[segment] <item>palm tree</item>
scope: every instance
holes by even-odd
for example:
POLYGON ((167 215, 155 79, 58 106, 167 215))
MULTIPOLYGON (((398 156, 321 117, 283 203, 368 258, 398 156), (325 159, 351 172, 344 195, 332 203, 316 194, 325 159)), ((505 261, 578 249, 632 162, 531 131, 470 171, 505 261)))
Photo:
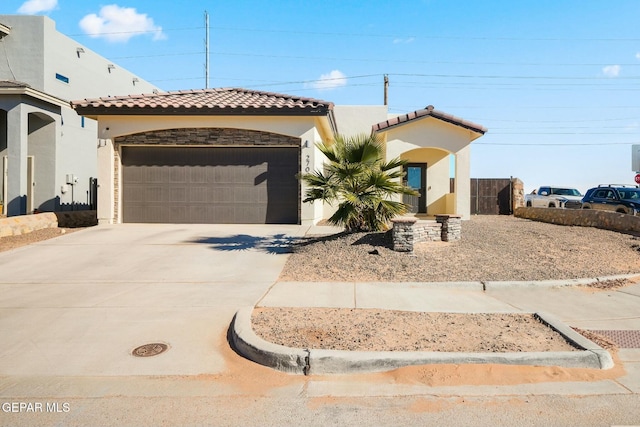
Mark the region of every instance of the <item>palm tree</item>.
POLYGON ((332 145, 321 143, 316 145, 329 161, 324 172, 319 171, 303 174, 301 177, 308 186, 303 202, 319 200, 332 204, 338 202, 338 209, 328 221, 334 224, 344 226, 347 232, 364 231, 380 231, 388 229, 388 223, 390 219, 407 211, 408 206, 401 202, 390 200, 392 196, 402 194, 417 195, 415 191, 401 183, 401 178, 405 175, 401 168, 406 162, 396 158, 385 163, 382 145, 376 134, 364 135, 352 137, 336 136, 332 145))

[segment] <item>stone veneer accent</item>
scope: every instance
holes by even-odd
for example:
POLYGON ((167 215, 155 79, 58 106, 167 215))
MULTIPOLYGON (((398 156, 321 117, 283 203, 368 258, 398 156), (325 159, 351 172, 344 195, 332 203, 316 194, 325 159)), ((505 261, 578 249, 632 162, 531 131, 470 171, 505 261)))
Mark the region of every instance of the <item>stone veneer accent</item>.
POLYGON ((400 252, 412 252, 415 244, 430 241, 453 241, 461 239, 461 216, 457 215, 436 215, 436 221, 428 220, 419 220, 414 217, 399 217, 392 220, 393 227, 392 232, 393 250, 400 252))
POLYGON ((520 207, 524 207, 525 203, 524 184, 520 179, 516 178, 512 178, 512 198, 513 204, 512 208, 513 212, 520 207))
POLYGON ((157 130, 119 137, 115 138, 116 144, 137 145, 230 145, 260 146, 300 146, 300 138, 260 131, 228 128, 178 128, 180 129, 157 130))
POLYGON ((0 237, 27 234, 37 230, 49 228, 68 228, 87 227, 97 225, 97 213, 94 209, 84 211, 58 212, 44 212, 36 214, 13 216, 12 217, 0 218, 0 237))
MULTIPOLYGON (((156 130, 118 137, 114 138, 114 223, 119 223, 120 211, 120 172, 121 166, 120 151, 122 145, 144 145, 183 146, 187 145, 224 146, 301 146, 301 138, 261 131, 230 128, 178 128, 176 129, 156 130)), ((298 203, 298 218, 301 218, 301 204, 298 203)), ((301 166, 301 160, 299 156, 298 161, 298 171, 301 166)))
POLYGON ((115 145, 114 150, 114 199, 113 203, 114 209, 114 223, 119 223, 120 211, 119 207, 120 205, 120 182, 121 174, 120 176, 121 164, 120 149, 119 145, 115 145))
POLYGON ((55 213, 50 212, 46 212, 36 214, 13 216, 4 218, 0 218, 0 237, 28 234, 33 231, 42 229, 58 227, 58 220, 55 213))
POLYGON ((453 241, 461 239, 461 215, 452 215, 444 214, 442 215, 436 215, 436 222, 441 224, 441 241, 453 241))
POLYGON ((592 227, 621 232, 640 232, 640 217, 626 214, 600 210, 580 209, 544 208, 526 207, 520 207, 514 213, 515 217, 556 224, 560 225, 575 226, 592 227))

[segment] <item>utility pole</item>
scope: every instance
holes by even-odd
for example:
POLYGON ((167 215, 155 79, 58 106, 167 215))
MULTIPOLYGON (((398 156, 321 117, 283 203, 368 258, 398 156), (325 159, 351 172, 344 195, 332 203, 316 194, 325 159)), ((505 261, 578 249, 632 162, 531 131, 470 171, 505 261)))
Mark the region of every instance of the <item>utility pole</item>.
POLYGON ((205 41, 205 89, 209 89, 209 14, 205 9, 205 32, 206 36, 205 41))
POLYGON ((388 95, 389 79, 387 74, 385 74, 384 77, 384 105, 387 106, 388 106, 388 95))

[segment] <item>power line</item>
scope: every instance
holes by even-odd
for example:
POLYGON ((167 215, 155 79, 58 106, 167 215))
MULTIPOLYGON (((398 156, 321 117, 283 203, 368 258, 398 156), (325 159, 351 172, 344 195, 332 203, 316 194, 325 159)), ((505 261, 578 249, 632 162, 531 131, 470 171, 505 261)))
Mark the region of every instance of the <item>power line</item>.
MULTIPOLYGON (((209 26, 210 29, 221 31, 240 32, 256 32, 261 33, 284 34, 319 36, 352 37, 387 38, 402 39, 408 39, 417 40, 421 38, 428 40, 454 40, 467 41, 471 40, 482 41, 520 41, 555 42, 561 41, 582 42, 639 42, 640 38, 633 38, 623 37, 619 38, 609 37, 594 37, 582 38, 560 37, 499 37, 477 36, 445 36, 429 34, 415 34, 411 35, 403 34, 389 34, 371 33, 312 31, 289 30, 257 28, 227 27, 209 26)), ((156 33, 158 30, 133 30, 131 31, 117 31, 111 32, 67 34, 67 36, 72 37, 88 36, 93 37, 104 35, 129 34, 137 34, 156 33)), ((200 30, 206 27, 200 26, 190 26, 192 27, 172 28, 162 28, 162 32, 183 31, 191 31, 200 30)))
MULTIPOLYGON (((511 66, 569 66, 592 67, 603 67, 612 64, 608 63, 537 63, 489 62, 467 61, 409 60, 394 59, 393 63, 419 64, 436 65, 463 65, 467 66, 488 65, 494 66, 498 65, 511 66)), ((221 56, 250 57, 277 59, 308 60, 337 61, 351 61, 371 63, 371 62, 388 63, 390 59, 370 58, 336 57, 310 56, 292 55, 280 55, 234 52, 212 52, 213 55, 221 56)), ((206 52, 177 52, 173 53, 166 53, 113 57, 114 60, 129 59, 152 58, 157 57, 180 56, 201 55, 206 52)), ((622 67, 640 67, 640 63, 617 63, 622 67)))

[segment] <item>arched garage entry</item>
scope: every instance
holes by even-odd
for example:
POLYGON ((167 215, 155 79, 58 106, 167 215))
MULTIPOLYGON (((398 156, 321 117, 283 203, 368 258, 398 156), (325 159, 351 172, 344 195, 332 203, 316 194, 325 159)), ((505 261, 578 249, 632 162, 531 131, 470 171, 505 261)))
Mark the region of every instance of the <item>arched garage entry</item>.
POLYGON ((156 131, 116 138, 121 158, 121 206, 122 222, 149 223, 249 223, 295 224, 300 222, 299 203, 300 192, 298 178, 300 155, 300 140, 297 138, 258 131, 235 129, 177 129, 168 131, 156 131))

